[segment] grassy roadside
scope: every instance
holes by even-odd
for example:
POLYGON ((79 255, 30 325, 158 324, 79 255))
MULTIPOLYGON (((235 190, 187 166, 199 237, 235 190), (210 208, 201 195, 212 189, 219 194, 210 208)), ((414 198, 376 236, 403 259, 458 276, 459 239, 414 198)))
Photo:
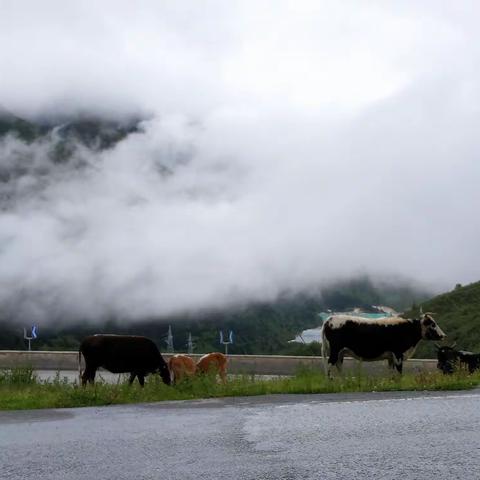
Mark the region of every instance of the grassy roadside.
POLYGON ((351 392, 426 390, 458 390, 476 388, 480 383, 480 374, 470 375, 460 372, 450 376, 446 376, 436 372, 424 372, 401 376, 371 377, 363 375, 337 377, 330 381, 320 372, 307 369, 301 370, 294 377, 265 380, 249 376, 236 377, 224 385, 215 382, 212 378, 204 377, 185 381, 174 387, 165 386, 157 376, 150 376, 143 390, 136 384, 130 386, 125 382, 117 384, 98 382, 94 385, 83 388, 67 382, 58 375, 54 380, 47 382, 39 381, 31 369, 0 370, 0 410, 77 407, 192 399, 237 396, 245 396, 286 393, 293 394, 351 392))

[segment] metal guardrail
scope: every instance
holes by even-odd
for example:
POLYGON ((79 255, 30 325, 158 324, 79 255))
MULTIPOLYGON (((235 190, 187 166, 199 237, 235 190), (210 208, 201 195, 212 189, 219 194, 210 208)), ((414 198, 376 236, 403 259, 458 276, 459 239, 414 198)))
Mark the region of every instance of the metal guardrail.
MULTIPOLYGON (((228 355, 228 372, 234 374, 269 375, 293 375, 302 367, 323 369, 323 358, 318 356, 285 356, 263 355, 228 355)), ((78 352, 70 351, 26 351, 0 350, 0 369, 9 369, 24 366, 30 366, 37 370, 78 371, 78 352)), ((386 361, 368 362, 359 362, 347 356, 344 361, 345 370, 361 370, 367 373, 384 373, 387 366, 386 361)), ((405 372, 432 370, 436 369, 436 359, 410 359, 403 364, 405 372)), ((202 354, 192 354, 191 357, 195 359, 200 358, 202 354)), ((162 354, 165 359, 169 358, 171 354, 162 354)))

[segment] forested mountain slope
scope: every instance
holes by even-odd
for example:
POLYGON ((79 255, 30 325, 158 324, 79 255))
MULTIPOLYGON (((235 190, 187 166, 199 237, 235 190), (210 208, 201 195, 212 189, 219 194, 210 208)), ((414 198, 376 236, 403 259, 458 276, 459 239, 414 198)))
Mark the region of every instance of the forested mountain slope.
MULTIPOLYGON (((458 285, 451 291, 437 296, 421 304, 424 312, 433 312, 436 320, 447 335, 447 337, 444 343, 449 344, 456 342, 458 348, 480 352, 480 282, 476 282, 465 286, 458 285)), ((435 356, 435 349, 431 342, 422 342, 415 355, 416 357, 435 356)), ((412 316, 419 313, 417 308, 406 312, 406 316, 412 316)))

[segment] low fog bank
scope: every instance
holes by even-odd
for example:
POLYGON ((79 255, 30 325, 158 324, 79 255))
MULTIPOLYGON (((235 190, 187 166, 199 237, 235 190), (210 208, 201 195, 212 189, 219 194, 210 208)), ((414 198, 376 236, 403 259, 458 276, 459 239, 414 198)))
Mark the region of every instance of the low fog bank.
POLYGON ((12 113, 0 127, 0 316, 43 321, 121 318, 131 322, 254 302, 273 301, 285 292, 308 292, 365 272, 375 280, 398 276, 437 292, 478 280, 480 261, 477 253, 479 237, 480 169, 477 125, 480 119, 478 6, 469 1, 439 6, 437 2, 368 3, 326 1, 272 2, 176 2, 169 5, 146 1, 134 5, 128 2, 72 3, 53 0, 38 5, 21 1, 7 2, 0 18, 0 105, 12 113))
MULTIPOLYGON (((412 182, 411 172, 417 169, 417 162, 404 163, 399 171, 373 150, 366 161, 354 167, 334 128, 330 137, 312 135, 312 131, 288 131, 290 135, 271 138, 271 128, 286 133, 285 126, 270 118, 268 122, 222 115, 197 123, 180 116, 143 121, 108 149, 91 149, 74 137, 66 143, 55 129, 29 143, 9 134, 0 141, 1 174, 0 203, 2 209, 0 236, 0 303, 4 315, 11 318, 45 321, 116 318, 131 321, 241 305, 246 302, 274 301, 281 295, 308 292, 366 271, 378 282, 396 273, 435 290, 475 277, 464 270, 470 261, 469 250, 461 250, 443 232, 443 224, 434 225, 428 217, 411 214, 425 208, 436 212, 439 206, 431 204, 435 183, 412 182), (453 262, 438 262, 440 251, 448 254, 453 262)), ((439 198, 446 217, 454 213, 455 204, 444 203, 445 189, 439 198)), ((446 170, 443 182, 451 182, 451 172, 446 170)))

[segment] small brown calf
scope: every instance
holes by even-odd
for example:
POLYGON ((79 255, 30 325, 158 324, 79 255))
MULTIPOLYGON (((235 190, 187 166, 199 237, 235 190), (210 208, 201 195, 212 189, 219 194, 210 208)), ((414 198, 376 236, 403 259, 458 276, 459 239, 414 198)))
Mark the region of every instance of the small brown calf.
POLYGON ((186 377, 189 377, 194 375, 196 371, 196 367, 195 363, 193 359, 186 355, 181 354, 177 354, 172 356, 169 360, 169 367, 172 377, 173 383, 176 383, 186 377))
POLYGON ((226 375, 227 357, 223 354, 219 352, 213 352, 202 356, 198 361, 196 365, 196 374, 206 374, 214 372, 216 377, 217 372, 224 384, 226 381, 226 375))

